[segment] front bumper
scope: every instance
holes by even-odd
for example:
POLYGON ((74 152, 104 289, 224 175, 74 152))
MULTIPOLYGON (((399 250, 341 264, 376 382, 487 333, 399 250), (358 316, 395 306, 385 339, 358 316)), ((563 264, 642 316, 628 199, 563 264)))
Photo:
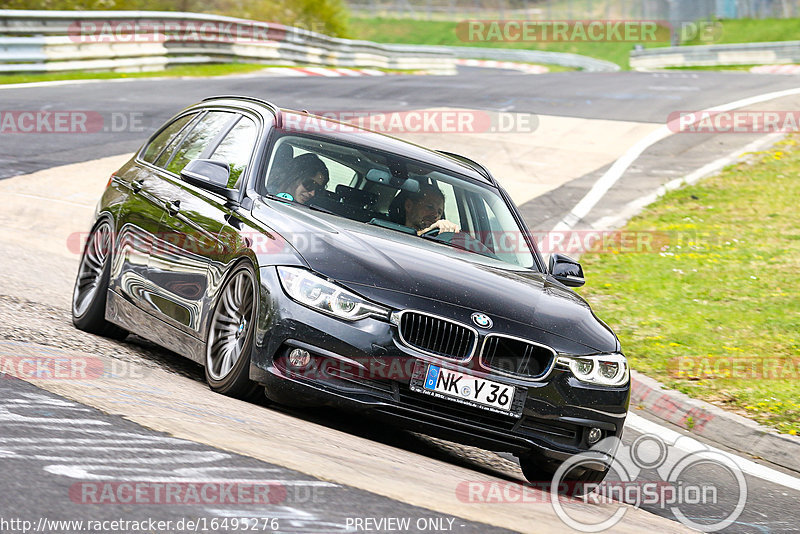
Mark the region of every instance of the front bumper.
POLYGON ((604 437, 621 435, 630 397, 629 385, 618 388, 599 387, 581 383, 568 372, 557 367, 543 380, 533 382, 476 370, 472 364, 446 361, 421 353, 400 343, 396 328, 387 321, 371 318, 348 322, 328 316, 296 303, 283 293, 274 270, 263 269, 261 283, 272 290, 263 292, 259 327, 251 358, 250 378, 266 386, 268 394, 276 400, 295 399, 301 403, 323 405, 366 412, 408 429, 469 445, 521 455, 536 454, 559 462, 591 448, 585 437, 591 428, 601 428, 604 437), (501 414, 412 391, 409 386, 416 362, 432 363, 524 389, 525 395, 521 416, 501 414), (312 355, 312 365, 303 369, 292 368, 288 363, 288 354, 294 348, 304 349, 312 355))

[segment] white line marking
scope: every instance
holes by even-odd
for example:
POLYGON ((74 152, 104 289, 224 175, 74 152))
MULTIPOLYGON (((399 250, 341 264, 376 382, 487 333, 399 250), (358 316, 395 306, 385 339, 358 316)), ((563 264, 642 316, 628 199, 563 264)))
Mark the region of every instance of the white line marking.
POLYGON ((74 425, 86 425, 109 426, 109 422, 91 419, 80 419, 40 417, 31 417, 12 413, 0 406, 0 420, 5 424, 8 422, 22 422, 28 425, 36 423, 60 423, 74 425))
POLYGON ((629 412, 626 420, 625 426, 635 431, 646 434, 655 434, 666 442, 670 442, 681 451, 688 453, 707 450, 726 456, 738 465, 744 473, 800 492, 800 479, 791 476, 741 457, 704 444, 694 439, 662 426, 657 423, 650 421, 634 413, 629 412))
MULTIPOLYGON (((136 438, 143 437, 147 437, 147 435, 134 433, 124 432, 116 430, 76 427, 44 424, 36 424, 36 430, 50 430, 67 433, 88 434, 93 434, 105 436, 126 437, 132 437, 136 438)), ((30 426, 30 423, 23 421, 15 421, 7 422, 3 421, 3 426, 30 426)), ((187 443, 195 443, 187 440, 178 440, 187 443)), ((178 438, 169 438, 172 439, 180 439, 178 438)))
POLYGON ((751 143, 746 146, 700 168, 683 177, 672 180, 661 186, 654 192, 638 198, 630 202, 616 214, 602 218, 593 225, 597 228, 609 229, 618 228, 648 205, 654 202, 666 193, 685 185, 693 185, 703 178, 711 175, 736 162, 746 154, 759 151, 774 144, 778 139, 782 138, 785 134, 770 134, 751 143))
POLYGON ((78 457, 72 457, 41 455, 26 455, 25 458, 46 461, 57 461, 72 462, 82 464, 92 463, 121 464, 169 464, 186 463, 209 462, 217 461, 230 458, 230 455, 207 451, 205 452, 197 451, 193 453, 190 451, 172 451, 172 455, 167 457, 157 458, 150 457, 130 458, 78 457))
POLYGON ((48 404, 19 400, 12 400, 0 402, 0 407, 7 408, 27 409, 40 408, 46 408, 49 410, 61 409, 71 411, 91 412, 93 410, 86 408, 80 408, 72 406, 65 406, 54 404, 48 404))
POLYGON ((70 85, 80 85, 107 82, 112 82, 114 83, 135 81, 143 79, 152 80, 164 80, 170 78, 164 77, 154 77, 152 78, 141 78, 119 79, 98 79, 76 80, 63 80, 40 82, 33 82, 14 84, 0 84, 0 90, 21 89, 70 85))
POLYGON ((188 444, 185 441, 174 438, 149 437, 144 436, 134 439, 107 439, 85 438, 81 439, 67 438, 52 438, 48 437, 36 438, 0 438, 0 443, 7 444, 11 446, 18 443, 23 444, 36 444, 43 448, 62 448, 60 444, 114 444, 121 445, 141 443, 159 443, 188 444), (48 443, 53 445, 47 445, 48 443))
MULTIPOLYGON (((665 124, 649 134, 635 144, 613 164, 611 168, 601 177, 597 180, 590 190, 552 230, 556 232, 568 230, 572 228, 590 212, 602 198, 616 183, 643 152, 653 145, 675 133, 665 124)), ((800 94, 800 88, 763 94, 702 110, 712 112, 716 111, 724 112, 771 100, 800 94)), ((694 122, 698 122, 701 118, 699 113, 694 122)))
MULTIPOLYGON (((179 455, 190 454, 205 454, 214 455, 221 454, 214 451, 207 451, 180 449, 170 449, 147 447, 109 446, 104 445, 92 446, 65 446, 59 445, 57 447, 59 451, 72 451, 76 452, 91 451, 136 451, 148 454, 175 454, 179 455)), ((47 451, 53 449, 55 446, 45 445, 34 445, 29 443, 17 445, 11 444, 3 444, 4 448, 11 450, 15 449, 19 450, 36 452, 37 451, 47 451)), ((72 442, 75 440, 68 440, 72 442)), ((121 443, 115 442, 119 445, 121 443)))
MULTIPOLYGON (((195 482, 228 483, 279 484, 287 486, 310 487, 340 487, 336 484, 324 481, 314 480, 255 479, 242 478, 238 477, 232 478, 221 476, 177 476, 171 475, 161 476, 157 473, 165 471, 148 468, 135 468, 119 466, 89 466, 58 464, 44 466, 44 471, 49 473, 86 481, 93 480, 120 480, 142 482, 195 482), (139 475, 120 474, 124 471, 128 472, 139 471, 143 473, 139 475), (91 471, 110 471, 110 474, 98 474, 91 471)), ((229 471, 246 470, 250 475, 259 472, 280 471, 277 469, 245 468, 218 468, 222 471, 229 471)), ((171 473, 180 471, 176 470, 171 473)))

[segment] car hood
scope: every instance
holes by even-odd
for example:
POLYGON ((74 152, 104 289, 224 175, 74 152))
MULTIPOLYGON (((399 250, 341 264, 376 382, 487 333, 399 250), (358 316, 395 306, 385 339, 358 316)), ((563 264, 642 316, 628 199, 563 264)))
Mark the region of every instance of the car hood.
POLYGON ((269 202, 253 212, 254 216, 271 227, 296 249, 311 269, 350 288, 362 296, 397 309, 417 308, 435 313, 437 301, 468 310, 467 319, 472 312, 484 313, 496 319, 501 318, 578 343, 592 352, 611 352, 619 350, 618 341, 612 331, 595 316, 587 303, 579 296, 542 273, 513 267, 502 262, 419 237, 277 202, 269 202))

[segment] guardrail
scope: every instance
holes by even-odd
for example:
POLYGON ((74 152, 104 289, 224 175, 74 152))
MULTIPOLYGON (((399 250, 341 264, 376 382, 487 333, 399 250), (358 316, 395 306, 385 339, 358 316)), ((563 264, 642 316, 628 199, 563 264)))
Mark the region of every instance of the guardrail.
POLYGON ((394 45, 334 38, 299 28, 221 16, 185 13, 120 11, 46 11, 0 10, 0 35, 10 36, 0 38, 0 72, 41 72, 85 69, 100 70, 152 70, 178 63, 256 62, 277 65, 307 64, 346 67, 426 70, 441 74, 455 73, 454 56, 447 51, 429 47, 394 45))
POLYGON ((795 63, 800 62, 800 41, 786 41, 784 42, 750 43, 717 45, 711 45, 658 48, 632 51, 630 57, 630 65, 632 69, 641 70, 675 67, 778 64, 795 63))
POLYGON ((494 48, 447 46, 439 46, 438 48, 448 50, 460 59, 488 59, 492 60, 560 65, 592 72, 612 72, 620 70, 620 66, 614 63, 576 54, 528 50, 494 48))
POLYGON ((455 74, 455 59, 488 59, 534 63, 554 64, 591 71, 619 71, 616 64, 574 54, 521 50, 463 47, 381 44, 372 42, 334 38, 299 28, 221 16, 187 13, 128 11, 58 11, 0 10, 0 37, 0 58, 0 72, 44 72, 78 70, 114 70, 121 71, 158 70, 170 65, 190 63, 253 62, 277 65, 309 64, 341 67, 425 70, 437 74, 455 74))

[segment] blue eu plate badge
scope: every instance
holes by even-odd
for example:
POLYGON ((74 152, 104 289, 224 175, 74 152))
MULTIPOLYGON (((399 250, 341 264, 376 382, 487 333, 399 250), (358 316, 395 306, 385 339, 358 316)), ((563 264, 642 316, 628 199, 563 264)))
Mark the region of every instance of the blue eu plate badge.
POLYGON ((425 383, 425 388, 433 390, 436 386, 437 381, 440 371, 440 367, 432 365, 429 365, 428 371, 425 383))

